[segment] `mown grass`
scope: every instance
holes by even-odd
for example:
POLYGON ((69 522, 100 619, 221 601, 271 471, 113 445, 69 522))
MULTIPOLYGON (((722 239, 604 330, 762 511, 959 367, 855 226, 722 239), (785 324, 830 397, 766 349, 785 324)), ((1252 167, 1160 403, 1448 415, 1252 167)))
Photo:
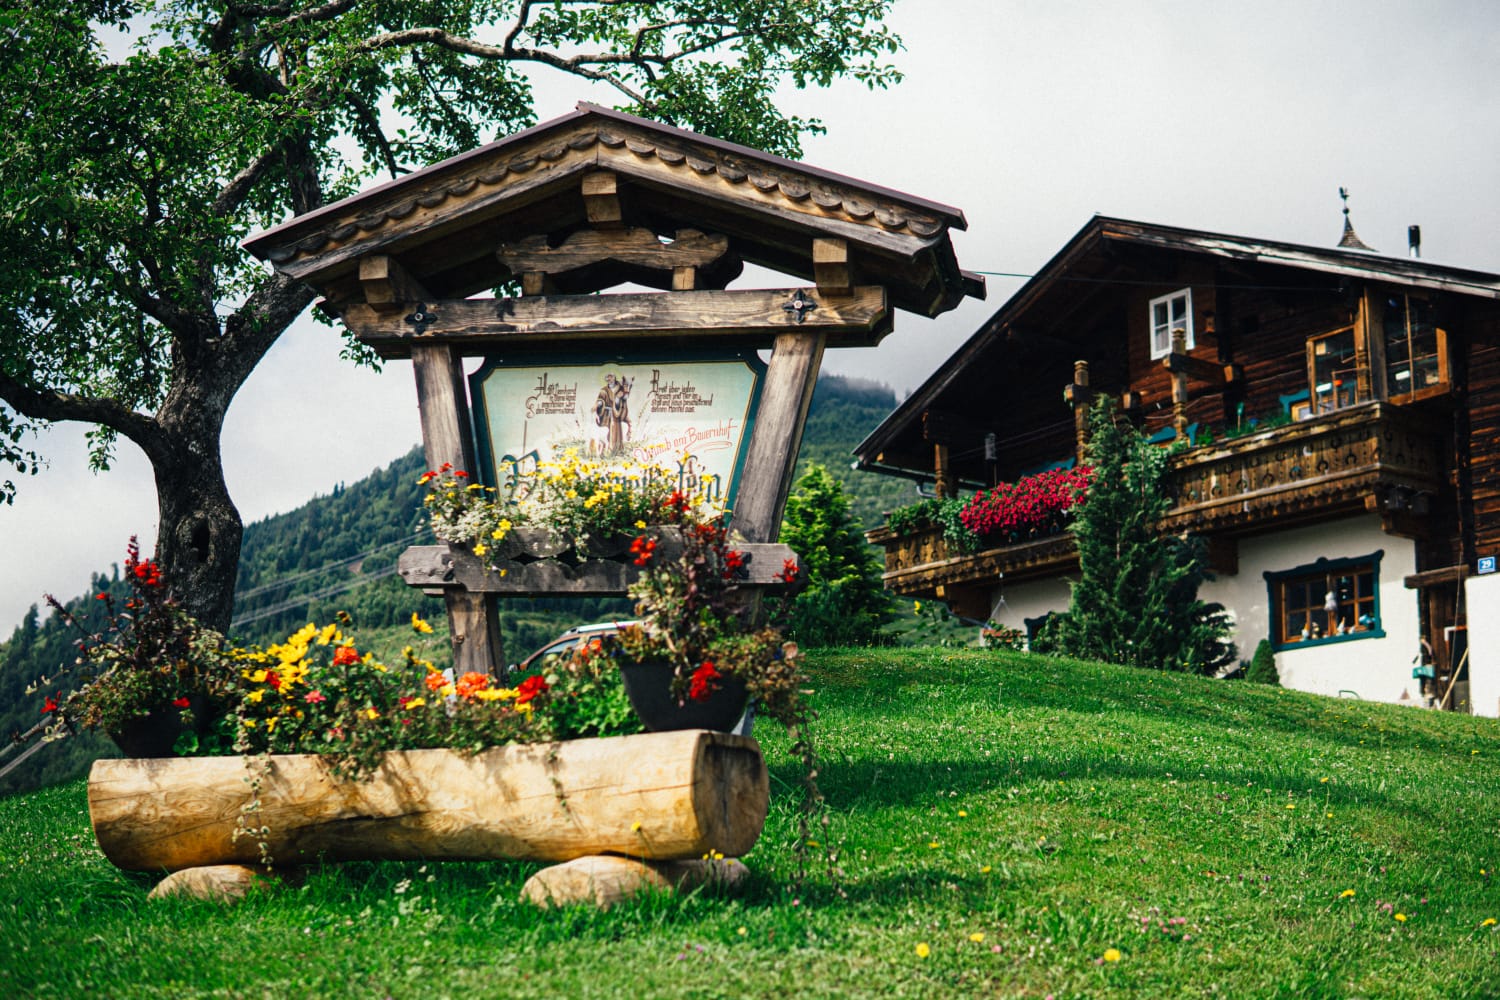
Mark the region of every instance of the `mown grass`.
POLYGON ((939 649, 815 653, 832 836, 841 849, 837 888, 821 873, 795 889, 790 851, 796 771, 784 739, 767 727, 759 732, 773 770, 773 817, 748 861, 754 881, 737 899, 648 897, 604 914, 583 908, 541 913, 516 899, 531 864, 357 864, 314 868, 301 888, 259 894, 238 905, 144 899, 153 879, 115 871, 93 846, 81 782, 0 802, 0 996, 739 997, 991 996, 1500 997, 1500 895, 1493 876, 1500 859, 1500 726, 1495 721, 1315 697, 1245 685, 1009 654, 939 649))

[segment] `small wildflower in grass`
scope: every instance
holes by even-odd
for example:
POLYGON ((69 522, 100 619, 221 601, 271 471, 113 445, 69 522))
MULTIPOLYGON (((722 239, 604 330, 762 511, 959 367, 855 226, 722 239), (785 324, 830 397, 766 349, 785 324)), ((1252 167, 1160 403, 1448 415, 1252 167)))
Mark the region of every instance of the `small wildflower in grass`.
POLYGON ((1320 779, 1320 783, 1324 783, 1325 784, 1329 781, 1329 777, 1324 777, 1320 779))
POLYGON ((742 937, 747 936, 748 932, 747 927, 742 926, 737 929, 737 935, 742 937))
POLYGON ((1119 962, 1122 956, 1120 951, 1115 948, 1108 948, 1103 954, 1103 961, 1110 963, 1114 963, 1119 962))
POLYGON ((1295 810, 1296 807, 1295 804, 1288 803, 1285 808, 1288 810, 1295 810))
POLYGON ((930 954, 930 947, 925 941, 916 945, 915 952, 918 957, 925 960, 930 954))
POLYGON ((980 868, 980 874, 989 874, 992 870, 992 866, 988 865, 985 865, 980 868))
POLYGON ((937 849, 940 845, 937 840, 933 840, 927 845, 931 849, 937 849))
POLYGON ((1394 914, 1394 919, 1398 922, 1403 923, 1407 921, 1407 916, 1403 913, 1398 912, 1394 914))
POLYGON ((1340 898, 1350 898, 1356 896, 1356 891, 1352 889, 1347 889, 1340 893, 1340 898))
POLYGON ((968 814, 965 810, 960 809, 957 813, 959 818, 966 818, 968 814))
POLYGON ((416 632, 424 634, 432 633, 433 627, 415 612, 411 614, 411 627, 416 632))
POLYGON ((969 935, 969 941, 976 943, 981 943, 984 941, 985 937, 984 933, 980 932, 974 932, 969 935))
POLYGON ((1497 920, 1494 918, 1487 918, 1479 924, 1482 927, 1494 926, 1497 924, 1497 920))

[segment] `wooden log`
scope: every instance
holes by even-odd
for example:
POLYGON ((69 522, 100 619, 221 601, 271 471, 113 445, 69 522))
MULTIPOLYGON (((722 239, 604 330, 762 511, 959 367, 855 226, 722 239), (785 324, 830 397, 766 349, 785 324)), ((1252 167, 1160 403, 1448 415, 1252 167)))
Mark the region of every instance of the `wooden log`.
POLYGON ((148 895, 148 899, 162 899, 177 896, 226 902, 238 901, 255 888, 274 888, 292 880, 282 871, 257 865, 213 865, 183 869, 172 873, 155 886, 148 895))
POLYGON ((862 285, 846 296, 828 296, 816 291, 788 289, 717 290, 589 295, 527 295, 520 298, 447 300, 426 303, 421 330, 407 320, 408 312, 383 312, 361 302, 343 306, 341 316, 346 327, 384 358, 411 357, 419 345, 454 346, 469 355, 496 348, 557 347, 574 341, 640 341, 643 335, 689 336, 699 340, 715 336, 762 345, 788 331, 823 331, 838 345, 874 345, 893 325, 884 287, 862 285), (801 322, 785 307, 799 295, 815 306, 801 313, 801 322))
POLYGON ((583 903, 607 909, 644 891, 672 893, 700 888, 731 889, 741 884, 748 875, 748 869, 736 859, 700 859, 680 861, 644 861, 633 858, 605 855, 584 857, 543 869, 529 878, 523 886, 520 897, 542 908, 583 903))
MULTIPOLYGON (((276 865, 306 863, 323 856, 331 860, 482 860, 506 858, 555 862, 607 852, 654 860, 697 859, 707 854, 742 855, 753 846, 765 822, 769 795, 768 774, 757 743, 749 737, 695 730, 493 748, 470 756, 444 749, 391 752, 369 778, 355 782, 334 777, 327 759, 316 755, 280 755, 267 758, 254 819, 276 865)), ((248 778, 258 761, 235 757, 96 760, 88 782, 90 817, 99 846, 111 863, 128 870, 177 870, 210 865, 255 863, 260 860, 256 837, 233 837, 243 808, 253 800, 248 778)))

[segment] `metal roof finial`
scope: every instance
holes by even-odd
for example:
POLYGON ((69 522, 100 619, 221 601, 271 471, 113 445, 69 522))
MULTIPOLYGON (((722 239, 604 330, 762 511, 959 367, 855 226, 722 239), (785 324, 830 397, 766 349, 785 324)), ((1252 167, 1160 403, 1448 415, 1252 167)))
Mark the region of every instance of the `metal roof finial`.
POLYGON ((1347 188, 1339 186, 1339 195, 1343 203, 1344 224, 1342 237, 1337 245, 1341 248, 1372 252, 1377 252, 1361 240, 1355 231, 1349 218, 1348 195, 1347 188))

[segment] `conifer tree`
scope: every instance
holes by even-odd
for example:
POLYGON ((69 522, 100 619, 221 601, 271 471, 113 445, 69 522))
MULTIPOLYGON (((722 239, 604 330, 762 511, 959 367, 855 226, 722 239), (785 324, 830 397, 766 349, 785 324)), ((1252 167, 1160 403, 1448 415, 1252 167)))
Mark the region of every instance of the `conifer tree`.
POLYGON ((1249 666, 1246 671, 1245 678, 1252 682, 1276 686, 1280 685, 1279 674, 1275 664, 1273 647, 1269 640, 1263 638, 1257 646, 1249 666))
POLYGON ((1051 617, 1033 646, 1041 651, 1149 668, 1207 674, 1234 659, 1235 648, 1227 639, 1230 624, 1222 606, 1198 601, 1197 590, 1206 577, 1201 542, 1160 533, 1158 525, 1170 506, 1168 452, 1151 445, 1119 418, 1108 401, 1101 398, 1091 413, 1088 457, 1095 470, 1086 500, 1077 510, 1073 527, 1079 551, 1080 577, 1073 587, 1069 612, 1051 617))
POLYGON ((810 583, 792 602, 787 625, 788 636, 807 646, 867 645, 877 640, 880 627, 891 619, 889 599, 883 588, 880 568, 841 485, 822 465, 813 464, 795 485, 786 505, 780 539, 798 553, 799 567, 810 583))

